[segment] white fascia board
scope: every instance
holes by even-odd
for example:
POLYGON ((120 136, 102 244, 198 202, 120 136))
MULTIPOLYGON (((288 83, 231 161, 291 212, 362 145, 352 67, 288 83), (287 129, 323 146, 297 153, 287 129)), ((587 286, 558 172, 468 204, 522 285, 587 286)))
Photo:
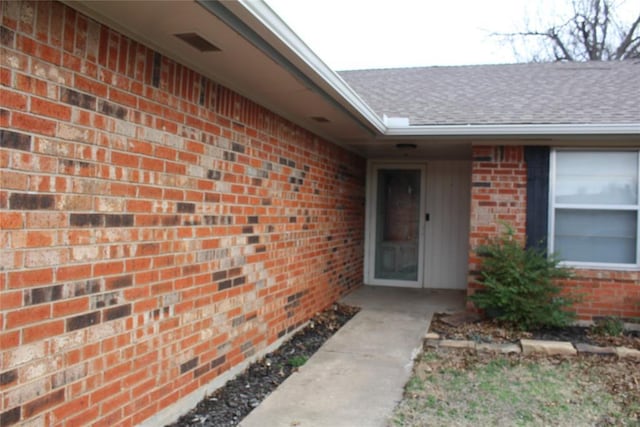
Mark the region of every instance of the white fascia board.
POLYGON ((327 66, 297 35, 266 3, 260 0, 237 0, 247 10, 273 34, 292 51, 326 83, 337 93, 373 127, 383 135, 387 128, 382 120, 337 73, 327 66))
POLYGON ((555 135, 559 136, 582 135, 636 135, 640 137, 640 123, 630 123, 626 124, 537 124, 489 125, 425 125, 394 127, 389 127, 384 131, 385 136, 449 136, 536 136, 555 135))

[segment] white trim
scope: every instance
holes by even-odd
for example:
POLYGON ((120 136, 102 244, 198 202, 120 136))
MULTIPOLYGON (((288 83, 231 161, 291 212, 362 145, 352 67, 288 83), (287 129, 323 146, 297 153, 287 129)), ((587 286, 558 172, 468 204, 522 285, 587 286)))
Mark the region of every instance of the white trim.
POLYGON ((558 151, 588 152, 601 151, 617 152, 624 151, 636 153, 637 159, 638 170, 637 179, 637 190, 640 192, 640 149, 615 149, 597 148, 578 148, 569 149, 559 148, 552 148, 550 153, 549 166, 549 201, 548 224, 548 240, 547 244, 549 253, 554 253, 555 227, 555 215, 557 209, 591 210, 632 211, 636 211, 636 259, 634 264, 620 263, 587 262, 571 261, 562 261, 560 265, 581 269, 615 270, 626 271, 636 271, 640 269, 640 194, 639 192, 636 204, 618 205, 574 204, 555 203, 556 174, 557 168, 556 155, 558 151))
POLYGON ((611 124, 518 124, 496 125, 422 125, 403 127, 386 128, 385 136, 516 136, 575 135, 640 135, 640 123, 631 123, 619 124, 613 123, 611 124))

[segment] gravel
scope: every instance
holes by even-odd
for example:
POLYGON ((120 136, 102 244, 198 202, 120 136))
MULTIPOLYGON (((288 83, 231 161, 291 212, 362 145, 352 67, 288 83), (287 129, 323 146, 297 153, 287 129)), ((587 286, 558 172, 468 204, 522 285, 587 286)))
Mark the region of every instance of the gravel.
POLYGON ((167 427, 229 427, 238 425, 240 421, 275 389, 313 354, 321 347, 324 342, 359 311, 359 309, 335 303, 332 307, 314 316, 306 327, 295 334, 276 350, 250 365, 246 370, 198 403, 196 407, 173 423, 167 427))

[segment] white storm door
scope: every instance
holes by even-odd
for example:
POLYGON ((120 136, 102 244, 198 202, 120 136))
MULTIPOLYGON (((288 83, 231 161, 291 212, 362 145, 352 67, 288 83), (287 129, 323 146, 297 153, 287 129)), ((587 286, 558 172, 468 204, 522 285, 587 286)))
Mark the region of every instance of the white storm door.
POLYGON ((424 165, 405 164, 391 165, 373 165, 369 177, 368 201, 367 252, 365 270, 367 284, 376 285, 410 287, 422 287, 423 280, 424 238, 425 196, 424 198, 426 169, 424 165))

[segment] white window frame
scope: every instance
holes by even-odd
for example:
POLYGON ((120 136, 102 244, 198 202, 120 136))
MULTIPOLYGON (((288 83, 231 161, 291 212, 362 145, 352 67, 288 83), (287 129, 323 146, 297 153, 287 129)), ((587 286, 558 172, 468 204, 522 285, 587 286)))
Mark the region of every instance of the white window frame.
POLYGON ((562 261, 562 265, 580 268, 621 270, 640 270, 640 194, 639 196, 636 205, 612 205, 590 204, 578 204, 556 203, 555 200, 556 176, 556 153, 561 151, 588 152, 635 152, 638 157, 638 187, 640 191, 640 150, 636 149, 612 148, 593 148, 586 147, 573 149, 563 148, 556 148, 552 149, 550 154, 549 175, 549 196, 548 229, 548 253, 554 253, 555 228, 555 221, 556 209, 595 210, 628 211, 636 211, 636 258, 635 263, 616 263, 594 262, 562 261))

